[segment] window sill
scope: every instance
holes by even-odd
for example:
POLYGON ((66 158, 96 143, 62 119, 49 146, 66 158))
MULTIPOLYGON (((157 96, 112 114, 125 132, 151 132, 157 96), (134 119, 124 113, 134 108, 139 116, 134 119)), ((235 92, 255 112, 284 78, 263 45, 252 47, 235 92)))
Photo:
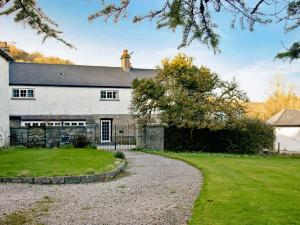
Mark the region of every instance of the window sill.
POLYGON ((36 100, 36 98, 24 98, 20 97, 22 98, 12 97, 11 100, 36 100))
POLYGON ((99 101, 121 101, 118 99, 99 99, 99 101))

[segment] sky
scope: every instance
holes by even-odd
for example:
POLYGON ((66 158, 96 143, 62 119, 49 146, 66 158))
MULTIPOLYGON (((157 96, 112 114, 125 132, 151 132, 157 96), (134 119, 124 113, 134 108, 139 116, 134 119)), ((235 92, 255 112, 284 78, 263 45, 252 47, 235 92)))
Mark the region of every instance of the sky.
POLYGON ((48 56, 55 56, 72 60, 75 64, 86 65, 111 66, 120 66, 120 56, 123 49, 128 49, 132 53, 132 66, 139 68, 155 68, 166 57, 172 57, 181 52, 193 57, 197 65, 204 65, 220 75, 223 79, 230 80, 234 78, 238 81, 242 89, 246 91, 251 101, 262 101, 266 99, 270 91, 269 87, 272 80, 278 74, 283 75, 287 83, 293 85, 296 92, 300 95, 300 61, 295 61, 291 63, 274 60, 276 53, 284 50, 282 43, 287 46, 300 38, 299 30, 286 34, 283 29, 283 24, 263 25, 256 25, 254 32, 250 32, 246 29, 241 29, 238 25, 234 30, 230 26, 232 18, 223 14, 214 17, 215 21, 218 25, 217 30, 221 37, 220 47, 221 53, 216 54, 201 43, 196 41, 187 48, 176 49, 181 42, 182 35, 180 29, 174 32, 166 29, 157 30, 155 21, 147 21, 136 24, 131 23, 132 16, 144 14, 149 9, 155 9, 159 7, 163 0, 134 0, 128 11, 128 17, 116 24, 111 21, 105 22, 101 18, 91 23, 87 21, 87 17, 101 7, 99 0, 38 0, 39 5, 44 9, 45 13, 59 24, 60 29, 64 31, 63 38, 75 45, 77 50, 70 49, 58 41, 49 39, 42 44, 42 37, 37 35, 33 30, 21 24, 13 23, 13 17, 0 17, 0 40, 15 43, 17 47, 29 52, 38 51, 48 56))

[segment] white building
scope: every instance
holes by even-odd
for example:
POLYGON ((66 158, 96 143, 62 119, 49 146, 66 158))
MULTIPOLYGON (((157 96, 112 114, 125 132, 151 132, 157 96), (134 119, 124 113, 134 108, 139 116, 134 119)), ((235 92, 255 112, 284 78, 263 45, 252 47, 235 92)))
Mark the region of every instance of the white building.
POLYGON ((121 59, 121 67, 112 67, 69 65, 40 64, 15 62, 3 51, 1 51, 1 70, 0 83, 1 87, 0 92, 1 105, 0 124, 4 133, 9 135, 9 121, 10 127, 31 126, 84 126, 88 124, 99 124, 101 131, 103 142, 108 142, 110 141, 113 124, 124 124, 134 123, 129 109, 131 100, 132 91, 131 84, 134 79, 148 77, 154 75, 154 70, 150 69, 131 68, 130 57, 127 50, 124 50, 121 59))
POLYGON ((4 51, 0 50, 0 147, 2 147, 7 144, 8 144, 9 132, 9 81, 9 62, 13 62, 13 59, 7 55, 4 51))
POLYGON ((285 109, 271 117, 267 122, 275 127, 275 132, 276 138, 275 145, 275 149, 281 152, 282 153, 300 153, 300 110, 292 109, 285 109))

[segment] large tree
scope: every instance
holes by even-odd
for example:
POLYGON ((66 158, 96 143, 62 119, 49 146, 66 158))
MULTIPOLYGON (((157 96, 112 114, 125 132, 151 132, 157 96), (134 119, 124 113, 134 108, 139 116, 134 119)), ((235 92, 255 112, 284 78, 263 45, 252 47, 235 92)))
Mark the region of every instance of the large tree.
POLYGON ((131 107, 131 111, 138 119, 140 124, 147 124, 152 122, 158 120, 165 124, 188 128, 204 128, 217 129, 233 125, 243 117, 245 113, 245 104, 248 100, 245 92, 241 91, 236 81, 229 82, 221 80, 219 76, 203 66, 199 68, 193 64, 193 59, 182 54, 180 54, 172 59, 166 59, 162 61, 162 65, 156 69, 156 76, 152 78, 138 79, 134 80, 133 85, 133 97, 131 107))
POLYGON ((300 109, 300 96, 297 95, 292 84, 287 83, 282 75, 276 75, 272 80, 270 84, 269 93, 267 99, 263 102, 256 103, 252 102, 247 104, 248 111, 247 113, 249 117, 262 119, 263 120, 268 120, 270 117, 284 109, 300 109))
MULTIPOLYGON (((198 40, 210 47, 215 51, 219 51, 219 41, 220 37, 217 32, 217 25, 213 19, 213 14, 222 13, 232 17, 232 24, 233 28, 239 22, 242 28, 247 25, 250 31, 253 31, 255 23, 266 24, 274 22, 281 22, 285 23, 285 31, 290 32, 299 28, 300 22, 300 0, 254 0, 250 1, 242 0, 162 0, 162 4, 160 8, 156 9, 149 9, 148 13, 144 15, 137 15, 133 16, 133 22, 140 22, 146 19, 156 20, 158 29, 165 27, 174 30, 177 28, 182 28, 183 36, 182 41, 179 47, 183 47, 189 45, 193 40, 198 40)), ((16 22, 23 23, 36 30, 38 34, 44 35, 44 41, 48 38, 54 38, 64 43, 70 47, 74 46, 63 39, 56 23, 45 15, 44 11, 37 5, 37 0, 0 0, 0 15, 14 15, 16 22)), ((133 4, 131 0, 113 0, 106 2, 102 0, 102 7, 88 18, 92 21, 100 17, 107 19, 112 18, 116 23, 120 19, 127 16, 127 11, 131 4, 133 4)), ((300 58, 300 45, 298 40, 293 45, 284 52, 277 55, 277 58, 294 60, 300 58)))

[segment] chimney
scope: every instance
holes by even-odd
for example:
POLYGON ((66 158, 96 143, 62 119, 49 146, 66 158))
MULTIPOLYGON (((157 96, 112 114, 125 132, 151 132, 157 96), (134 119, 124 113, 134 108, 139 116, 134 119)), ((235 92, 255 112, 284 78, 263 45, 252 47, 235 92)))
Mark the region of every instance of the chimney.
POLYGON ((128 50, 123 50, 123 52, 121 58, 121 65, 124 71, 129 72, 131 67, 130 58, 131 58, 129 52, 128 54, 128 50))
POLYGON ((0 42, 0 49, 4 51, 5 53, 9 54, 10 52, 9 46, 8 46, 7 42, 0 42))

